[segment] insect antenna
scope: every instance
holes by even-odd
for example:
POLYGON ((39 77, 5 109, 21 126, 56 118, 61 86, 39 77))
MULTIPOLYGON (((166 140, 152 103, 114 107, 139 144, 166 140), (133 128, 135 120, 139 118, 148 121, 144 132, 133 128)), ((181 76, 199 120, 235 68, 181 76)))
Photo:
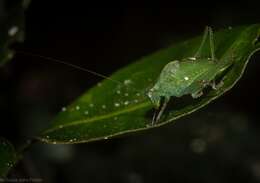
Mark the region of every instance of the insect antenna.
MULTIPOLYGON (((99 77, 105 79, 110 80, 112 82, 125 86, 125 84, 117 80, 113 79, 110 77, 99 73, 92 70, 81 67, 77 65, 66 62, 59 59, 54 58, 46 56, 41 56, 43 55, 28 52, 24 51, 16 50, 16 53, 21 53, 19 54, 27 55, 33 57, 37 57, 50 61, 65 65, 73 68, 79 70, 90 73, 91 74, 99 77)), ((141 91, 137 89, 131 87, 131 91, 132 90, 139 92, 141 91)))

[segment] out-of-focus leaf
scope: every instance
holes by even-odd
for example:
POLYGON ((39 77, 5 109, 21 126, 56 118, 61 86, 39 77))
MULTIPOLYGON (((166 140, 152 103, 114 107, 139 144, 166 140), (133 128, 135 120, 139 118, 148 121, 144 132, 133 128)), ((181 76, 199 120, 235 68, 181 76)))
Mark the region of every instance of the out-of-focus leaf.
MULTIPOLYGON (((9 171, 15 164, 17 160, 17 156, 13 146, 6 140, 2 138, 0 138, 0 178, 3 178, 6 176, 9 171)), ((0 180, 1 183, 1 179, 0 180)))
POLYGON ((28 6, 29 2, 28 0, 12 1, 4 0, 0 0, 0 66, 2 66, 9 60, 13 57, 13 51, 9 48, 12 43, 17 41, 21 42, 24 38, 24 12, 26 7, 28 6))
MULTIPOLYGON (((105 80, 85 93, 71 105, 58 114, 49 128, 43 132, 39 139, 47 143, 80 143, 109 138, 130 132, 138 131, 156 127, 172 122, 201 108, 220 96, 233 87, 241 77, 251 56, 260 48, 257 39, 259 37, 260 25, 251 25, 216 31, 215 38, 216 55, 218 59, 230 58, 234 58, 234 64, 227 72, 224 77, 224 85, 218 90, 209 89, 203 96, 197 99, 193 99, 190 97, 172 98, 172 104, 169 105, 160 122, 154 126, 150 125, 152 120, 153 106, 146 96, 146 92, 155 82, 163 67, 169 62, 175 59, 179 60, 183 58, 193 56, 198 48, 201 41, 201 36, 176 44, 145 57, 113 74, 111 78, 121 82, 122 84, 115 83, 109 80, 105 80)), ((203 50, 205 56, 209 54, 209 47, 203 50)))

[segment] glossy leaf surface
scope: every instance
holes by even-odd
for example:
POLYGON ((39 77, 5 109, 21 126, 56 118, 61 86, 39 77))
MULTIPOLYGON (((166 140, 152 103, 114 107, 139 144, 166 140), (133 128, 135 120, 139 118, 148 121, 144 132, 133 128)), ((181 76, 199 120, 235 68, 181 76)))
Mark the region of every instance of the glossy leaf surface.
MULTIPOLYGON (((160 126, 172 122, 201 108, 220 96, 233 87, 241 77, 250 58, 256 51, 260 49, 260 45, 257 41, 260 31, 260 25, 252 25, 238 27, 231 29, 226 29, 215 32, 215 40, 216 56, 219 60, 227 58, 233 59, 234 63, 230 69, 223 75, 224 85, 218 90, 206 89, 205 94, 201 97, 197 99, 193 99, 189 96, 185 96, 180 98, 173 98, 167 108, 160 122, 154 126, 150 126, 154 109, 146 94, 156 81, 163 67, 169 62, 176 59, 180 59, 193 56, 198 48, 201 41, 201 36, 175 44, 143 58, 114 73, 111 78, 121 82, 121 84, 109 80, 105 80, 89 90, 85 93, 69 106, 63 109, 57 116, 49 128, 43 132, 39 139, 47 143, 80 143, 103 139, 107 139, 122 134, 143 130, 160 126)), ((205 47, 203 51, 205 57, 209 57, 209 47, 205 47)))

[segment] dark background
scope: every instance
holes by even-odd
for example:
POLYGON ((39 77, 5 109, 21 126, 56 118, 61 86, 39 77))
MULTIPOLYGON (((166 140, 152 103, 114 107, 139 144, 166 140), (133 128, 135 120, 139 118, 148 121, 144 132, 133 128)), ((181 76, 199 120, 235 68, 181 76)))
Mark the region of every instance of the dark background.
MULTIPOLYGON (((144 132, 110 140, 105 142, 99 142, 77 145, 47 145, 37 144, 27 153, 25 158, 10 175, 14 177, 28 177, 42 178, 44 182, 125 182, 129 183, 160 182, 260 182, 260 149, 259 142, 260 138, 259 119, 259 85, 258 76, 260 59, 258 54, 252 58, 242 79, 229 93, 202 110, 180 120, 175 124, 144 132)), ((226 27, 260 22, 259 1, 230 2, 214 1, 203 2, 175 1, 168 3, 164 1, 137 1, 103 2, 99 1, 93 2, 84 1, 71 2, 46 1, 33 1, 26 12, 26 39, 24 43, 13 45, 15 49, 60 59, 98 72, 107 75, 141 57, 151 53, 170 44, 202 33, 205 25, 211 25, 215 30, 226 27)), ((1 107, 1 123, 0 134, 18 145, 25 139, 30 136, 36 135, 47 126, 61 107, 66 105, 101 79, 87 73, 39 58, 21 54, 17 54, 14 59, 1 70, 1 97, 5 107, 1 107)))

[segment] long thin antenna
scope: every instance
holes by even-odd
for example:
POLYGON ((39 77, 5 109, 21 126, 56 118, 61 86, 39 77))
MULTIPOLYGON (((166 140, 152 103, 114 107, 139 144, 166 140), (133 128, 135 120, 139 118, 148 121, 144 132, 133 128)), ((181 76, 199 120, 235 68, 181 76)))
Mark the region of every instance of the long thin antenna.
POLYGON ((35 57, 43 58, 44 59, 58 63, 69 66, 73 68, 87 72, 100 77, 104 79, 107 79, 118 84, 124 84, 119 81, 112 79, 109 77, 104 75, 88 69, 84 68, 81 67, 73 64, 62 61, 61 60, 46 56, 43 56, 38 54, 30 53, 22 51, 15 51, 18 53, 35 57))

